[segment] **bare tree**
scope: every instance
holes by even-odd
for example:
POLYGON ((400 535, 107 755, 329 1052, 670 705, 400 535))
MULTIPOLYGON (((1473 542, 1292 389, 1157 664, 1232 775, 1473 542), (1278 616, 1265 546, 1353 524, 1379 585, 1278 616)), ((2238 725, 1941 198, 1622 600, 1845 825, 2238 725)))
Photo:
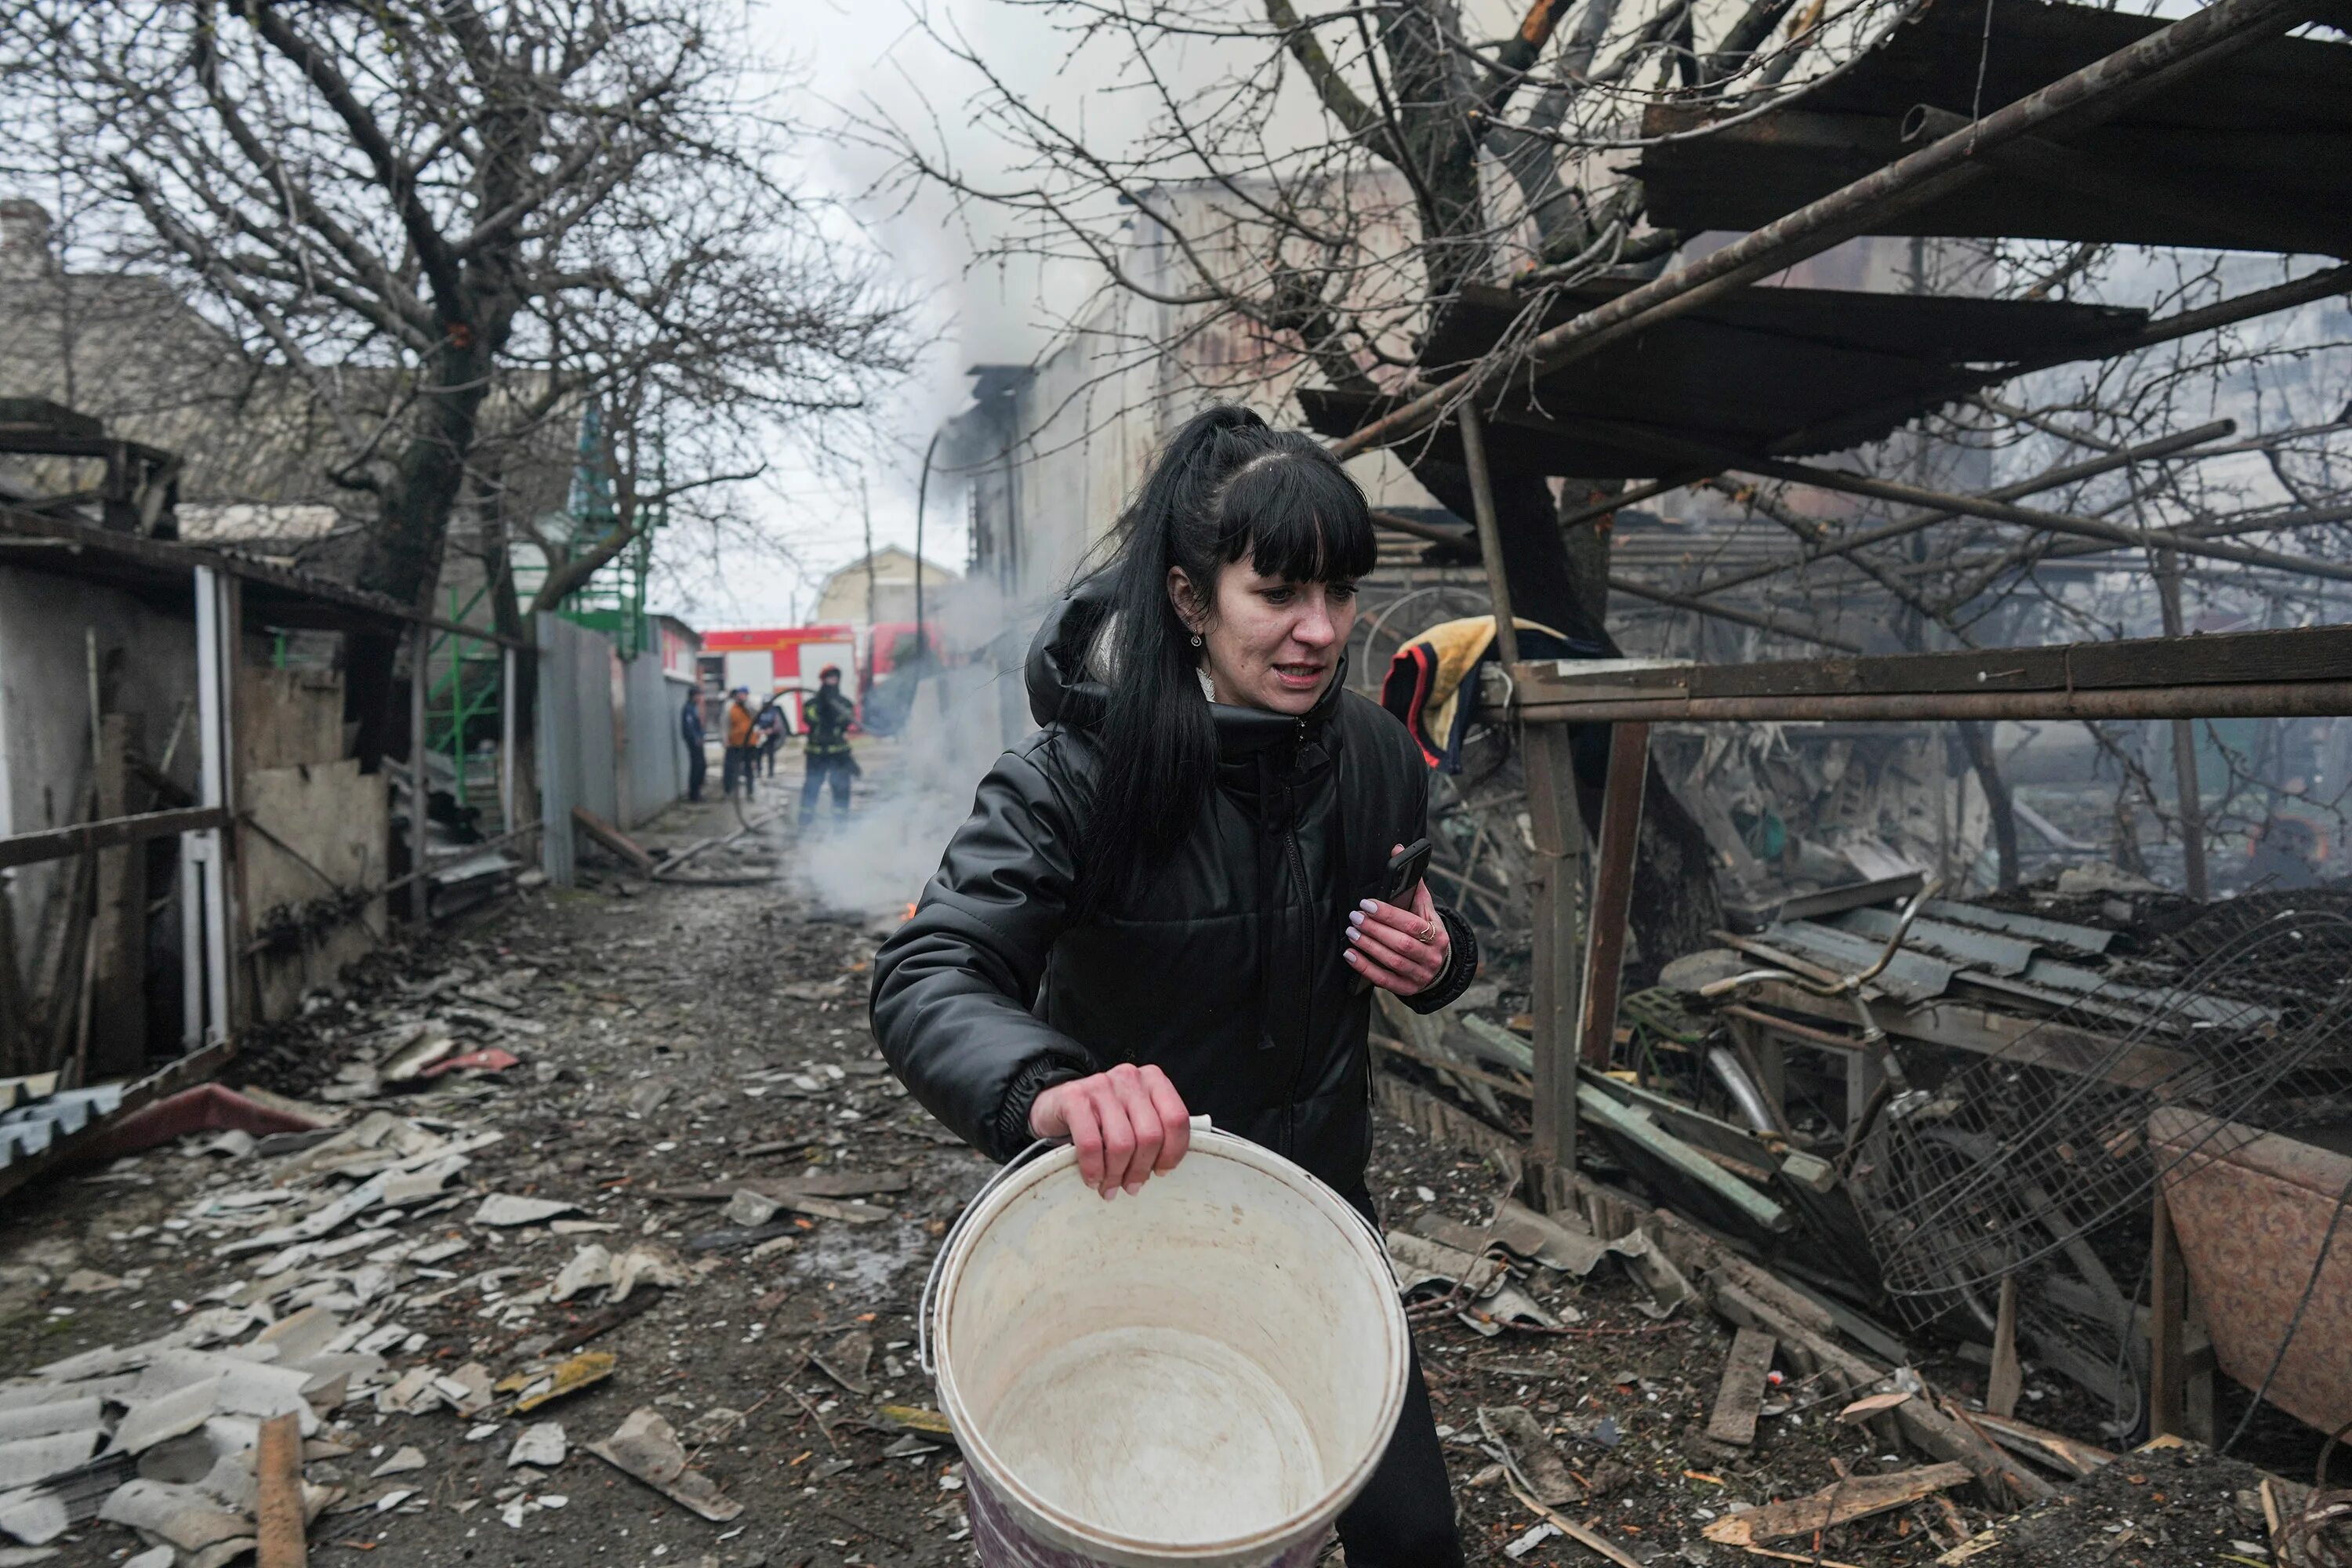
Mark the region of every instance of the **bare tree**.
MULTIPOLYGON (((1423 393, 1451 370, 1425 358, 1466 287, 1507 289, 1517 323, 1489 353, 1490 385, 1534 334, 1561 289, 1596 276, 1654 272, 1687 237, 1650 225, 1629 153, 1798 102, 1912 13, 1901 0, 1753 0, 1706 7, 1673 0, 1370 0, 1311 12, 1290 0, 1006 0, 1058 23, 1068 46, 1061 79, 1089 84, 1083 110, 1018 89, 989 52, 926 18, 927 43, 961 65, 974 89, 951 132, 872 110, 866 126, 908 177, 988 215, 973 234, 983 260, 1022 259, 1158 305, 1160 325, 1122 345, 1127 363, 1158 362, 1160 388, 1280 400, 1307 384, 1394 395, 1423 393), (1643 110, 1705 110, 1706 126, 1644 135, 1643 110), (973 127, 997 139, 999 174, 971 154, 973 127)), ((2273 323, 2241 333, 2207 332, 2075 370, 2051 372, 1952 407, 1857 457, 1864 472, 1969 487, 2013 478, 2065 527, 1945 514, 1922 519, 1799 483, 1727 481, 1721 512, 1790 536, 1786 561, 1751 574, 1696 566, 1677 597, 1754 627, 1864 627, 1868 643, 1925 648, 2119 633, 2123 590, 2146 572, 2107 573, 2108 594, 2059 586, 2045 563, 2116 551, 2116 530, 2201 531, 2210 590, 2317 599, 2280 571, 2343 500, 2341 445, 2294 439, 2334 416, 2304 407, 2342 356, 2341 331, 2285 343, 2273 323), (2267 416, 2293 403, 2299 417, 2260 420, 2285 469, 2251 475, 2189 457, 2122 462, 2074 483, 2075 467, 2212 417, 2229 397, 2267 416)), ((1617 645, 1607 570, 1614 481, 1549 482, 1502 458, 1492 478, 1506 565, 1519 612, 1607 647, 1617 645)), ((2109 246, 1943 242, 1923 247, 1945 275, 1918 280, 1923 290, 2208 306, 2266 265, 2279 285, 2310 275, 2308 262, 2231 263, 2185 251, 2168 285, 2109 246)), ((1665 955, 1702 942, 1717 914, 1701 837, 1654 774, 1635 911, 1643 951, 1665 955)), ((2015 813, 1990 732, 1966 751, 1990 802, 2001 883, 2021 876, 2015 813)), ((1461 517, 1471 516, 1468 479, 1443 446, 1421 437, 1393 448, 1429 493, 1461 517)), ((1755 657, 1759 633, 1733 629, 1739 657, 1755 657)))
MULTIPOLYGON (((421 603, 437 580, 453 514, 468 499, 499 495, 526 451, 562 452, 583 406, 600 405, 655 458, 623 480, 628 500, 611 535, 560 558, 548 589, 560 595, 625 546, 653 488, 680 496, 758 467, 762 444, 795 423, 856 415, 912 357, 906 299, 883 285, 877 259, 838 212, 795 194, 788 157, 801 129, 755 96, 744 41, 709 0, 393 0, 359 8, 240 0, 148 0, 113 5, 30 0, 0 23, 8 66, 4 122, 21 146, 51 148, 58 182, 100 192, 122 216, 108 246, 121 264, 163 268, 182 281, 332 419, 326 475, 371 512, 357 582, 408 605, 421 603)), ((390 661, 377 648, 350 659, 363 756, 384 745, 390 661)))

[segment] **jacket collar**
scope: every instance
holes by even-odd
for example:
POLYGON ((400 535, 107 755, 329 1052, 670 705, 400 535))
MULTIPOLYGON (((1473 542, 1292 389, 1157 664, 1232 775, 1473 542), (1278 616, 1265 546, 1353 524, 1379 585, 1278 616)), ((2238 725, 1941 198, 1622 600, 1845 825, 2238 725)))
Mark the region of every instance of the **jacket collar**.
POLYGON ((1339 707, 1346 675, 1346 658, 1342 654, 1325 693, 1305 715, 1291 715, 1257 709, 1211 702, 1209 706, 1217 738, 1220 761, 1237 760, 1285 746, 1314 744, 1321 740, 1339 707))

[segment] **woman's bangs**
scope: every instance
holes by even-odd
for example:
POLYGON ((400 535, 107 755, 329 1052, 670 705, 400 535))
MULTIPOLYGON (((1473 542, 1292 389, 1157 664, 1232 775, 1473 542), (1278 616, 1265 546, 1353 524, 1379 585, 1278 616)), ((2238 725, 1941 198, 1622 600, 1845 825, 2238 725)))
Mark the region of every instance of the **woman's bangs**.
POLYGON ((1231 563, 1248 553, 1253 569, 1262 576, 1300 583, 1352 580, 1370 573, 1378 549, 1362 491, 1337 463, 1318 453, 1266 463, 1238 475, 1224 497, 1220 526, 1222 557, 1231 563))

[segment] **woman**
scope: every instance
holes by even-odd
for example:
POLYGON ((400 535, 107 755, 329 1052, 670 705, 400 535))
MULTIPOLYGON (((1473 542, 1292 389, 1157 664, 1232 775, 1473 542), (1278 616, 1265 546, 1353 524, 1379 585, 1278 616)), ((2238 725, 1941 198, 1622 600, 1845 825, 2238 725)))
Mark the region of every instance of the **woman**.
MULTIPOLYGON (((1458 997, 1476 968, 1468 929, 1418 885, 1402 908, 1379 900, 1391 855, 1425 833, 1428 774, 1406 730, 1377 705, 1342 688, 1356 579, 1372 566, 1375 547, 1364 496, 1334 458, 1306 436, 1273 431, 1246 409, 1218 406, 1192 419, 1160 454, 1127 517, 1117 559, 1059 602, 1035 639, 1025 675, 1039 732, 997 762, 915 912, 877 954, 872 1016, 886 1056, 918 1100, 964 1138, 1000 1161, 1040 1137, 1070 1137, 1085 1180, 1109 1200, 1182 1159, 1190 1112, 1295 1160, 1371 1215, 1366 1176, 1370 1138, 1368 980, 1428 1013, 1458 997)), ((1450 1486, 1417 1363, 1397 1432, 1375 1478, 1339 1521, 1351 1568, 1461 1563, 1450 1486)))

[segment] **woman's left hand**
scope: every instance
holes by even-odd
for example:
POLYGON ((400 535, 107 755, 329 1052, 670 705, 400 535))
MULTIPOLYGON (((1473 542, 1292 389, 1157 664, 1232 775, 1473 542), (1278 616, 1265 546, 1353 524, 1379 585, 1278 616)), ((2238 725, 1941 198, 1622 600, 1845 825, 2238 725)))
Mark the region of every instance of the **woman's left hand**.
MULTIPOLYGON (((1415 884, 1409 909, 1370 899, 1350 913, 1346 961, 1373 984, 1406 998, 1428 989, 1445 973, 1450 958, 1450 937, 1424 882, 1415 884)), ((1402 844, 1391 852, 1402 853, 1402 844)))

